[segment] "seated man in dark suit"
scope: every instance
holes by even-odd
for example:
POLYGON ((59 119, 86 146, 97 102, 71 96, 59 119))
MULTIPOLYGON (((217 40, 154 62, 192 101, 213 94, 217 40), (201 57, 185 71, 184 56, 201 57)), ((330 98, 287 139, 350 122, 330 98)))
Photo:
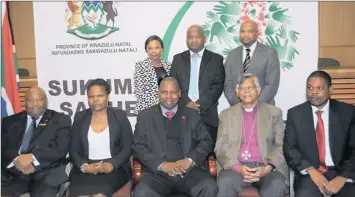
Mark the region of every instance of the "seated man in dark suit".
POLYGON ((31 197, 55 197, 62 183, 68 179, 65 169, 65 159, 68 152, 68 147, 70 139, 71 123, 70 117, 52 110, 47 109, 47 98, 45 93, 40 87, 32 87, 26 92, 25 99, 25 111, 6 117, 2 119, 1 138, 1 196, 19 196, 29 191, 31 197))
POLYGON ((332 90, 331 78, 329 74, 323 71, 315 71, 308 77, 306 89, 307 101, 299 105, 292 108, 288 111, 283 147, 284 156, 288 164, 295 172, 294 188, 296 197, 323 197, 325 194, 334 197, 347 197, 354 196, 355 190, 355 106, 341 102, 330 98, 332 90))
POLYGON ((213 142, 207 129, 197 111, 185 106, 178 106, 178 101, 181 95, 179 85, 176 78, 168 77, 162 80, 159 89, 159 101, 160 103, 140 112, 138 116, 134 136, 133 152, 135 157, 141 161, 144 167, 144 172, 140 181, 136 186, 133 193, 135 197, 163 197, 167 196, 173 191, 187 194, 193 197, 212 197, 217 195, 217 186, 215 181, 208 171, 203 169, 204 162, 208 154, 213 151, 213 142))

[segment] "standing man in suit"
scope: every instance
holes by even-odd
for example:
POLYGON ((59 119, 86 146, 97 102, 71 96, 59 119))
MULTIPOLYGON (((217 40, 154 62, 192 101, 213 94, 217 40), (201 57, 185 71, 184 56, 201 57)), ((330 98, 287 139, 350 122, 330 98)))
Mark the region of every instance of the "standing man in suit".
POLYGON ((230 105, 232 106, 238 103, 239 101, 235 93, 235 89, 238 77, 245 73, 250 73, 258 77, 261 88, 259 99, 262 102, 274 105, 276 104, 274 98, 279 88, 280 76, 280 62, 276 50, 258 42, 257 43, 258 33, 258 27, 256 22, 252 20, 245 20, 240 27, 239 39, 243 45, 233 49, 228 55, 225 64, 225 68, 226 78, 224 86, 224 93, 230 105))
POLYGON ((217 112, 218 101, 223 91, 223 86, 225 78, 225 73, 223 63, 223 57, 206 49, 205 48, 206 37, 205 36, 202 27, 197 25, 193 25, 188 28, 186 41, 188 50, 174 56, 171 68, 170 76, 176 78, 180 84, 182 97, 181 100, 181 105, 186 106, 199 111, 203 121, 207 127, 210 134, 215 143, 218 124, 218 110, 217 112))
POLYGON ((65 169, 65 159, 68 152, 68 146, 70 141, 71 121, 70 117, 52 110, 47 109, 47 98, 45 92, 40 87, 32 87, 26 92, 25 99, 25 111, 6 117, 2 119, 1 140, 1 196, 19 196, 24 193, 29 192, 32 197, 55 197, 62 183, 68 179, 65 169))
POLYGON ((355 106, 343 103, 330 98, 332 91, 331 78, 329 74, 323 71, 316 71, 311 73, 307 80, 306 94, 308 101, 288 110, 285 135, 284 139, 283 150, 285 158, 288 164, 295 172, 295 177, 294 188, 296 197, 321 197, 325 194, 334 197, 347 197, 354 196, 355 190, 354 179, 355 181, 355 106))
POLYGON ((218 188, 215 181, 208 171, 203 169, 205 160, 208 154, 213 151, 213 142, 198 112, 185 106, 178 105, 178 103, 181 93, 177 80, 171 77, 167 77, 162 80, 159 90, 159 99, 160 103, 140 112, 137 118, 137 122, 134 134, 134 140, 133 149, 134 157, 140 160, 144 167, 144 171, 141 180, 136 186, 133 193, 135 197, 164 197, 169 195, 172 191, 187 194, 193 197, 208 197, 216 196, 218 188))
POLYGON ((286 185, 289 179, 289 171, 282 152, 282 147, 284 132, 284 127, 281 109, 269 104, 264 103, 258 100, 261 90, 257 77, 250 74, 244 74, 239 79, 237 85, 236 92, 241 102, 221 112, 216 146, 215 149, 217 160, 222 167, 218 177, 218 189, 219 187, 218 197, 235 197, 246 187, 254 186, 258 188, 261 197, 284 197, 286 185))

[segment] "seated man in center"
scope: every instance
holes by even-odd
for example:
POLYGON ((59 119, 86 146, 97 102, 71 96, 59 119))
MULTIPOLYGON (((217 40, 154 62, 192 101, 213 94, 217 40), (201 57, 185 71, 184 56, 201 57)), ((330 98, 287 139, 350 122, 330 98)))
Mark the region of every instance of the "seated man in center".
POLYGON ((274 106, 258 101, 261 89, 257 77, 250 74, 244 74, 239 79, 237 84, 236 93, 240 100, 239 103, 221 112, 216 144, 215 151, 217 160, 223 169, 219 173, 217 182, 219 190, 217 197, 235 197, 246 187, 255 186, 258 190, 261 197, 285 197, 285 181, 288 181, 289 173, 282 151, 282 147, 284 132, 284 126, 282 118, 282 110, 274 106))
POLYGON ((153 106, 143 111, 138 114, 134 137, 133 152, 135 158, 141 161, 144 169, 142 177, 140 181, 135 187, 133 193, 133 197, 163 197, 167 196, 173 192, 177 192, 187 194, 193 197, 212 197, 217 195, 217 186, 215 180, 203 166, 205 160, 209 153, 213 152, 213 142, 207 129, 200 117, 197 111, 184 106, 178 106, 178 101, 181 95, 181 92, 177 80, 171 77, 168 77, 162 80, 159 89, 159 104, 153 106))

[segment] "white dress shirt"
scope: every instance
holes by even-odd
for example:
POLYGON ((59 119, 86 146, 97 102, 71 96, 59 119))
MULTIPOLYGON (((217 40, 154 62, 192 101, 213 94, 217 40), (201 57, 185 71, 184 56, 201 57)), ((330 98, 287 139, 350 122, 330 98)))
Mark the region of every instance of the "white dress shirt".
MULTIPOLYGON (((252 57, 254 52, 257 45, 257 41, 249 47, 250 50, 249 54, 251 59, 252 57)), ((244 63, 246 56, 247 53, 246 50, 248 48, 243 45, 243 52, 242 54, 243 60, 242 62, 244 63)), ((250 66, 252 66, 251 64, 250 66)))
POLYGON ((313 120, 314 124, 314 128, 316 129, 318 118, 317 114, 315 113, 318 111, 323 111, 323 113, 321 115, 324 125, 325 135, 325 157, 325 162, 326 166, 334 166, 334 163, 331 155, 329 137, 329 100, 328 100, 325 106, 320 110, 316 107, 315 106, 311 106, 312 108, 313 120))

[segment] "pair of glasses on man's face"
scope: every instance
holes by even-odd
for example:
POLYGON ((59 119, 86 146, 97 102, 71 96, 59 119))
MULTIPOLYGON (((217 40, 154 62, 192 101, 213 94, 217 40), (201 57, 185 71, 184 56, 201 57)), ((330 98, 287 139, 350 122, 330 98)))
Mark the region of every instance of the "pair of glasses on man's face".
POLYGON ((239 87, 237 88, 241 91, 250 91, 256 88, 256 86, 246 86, 244 87, 239 87))

